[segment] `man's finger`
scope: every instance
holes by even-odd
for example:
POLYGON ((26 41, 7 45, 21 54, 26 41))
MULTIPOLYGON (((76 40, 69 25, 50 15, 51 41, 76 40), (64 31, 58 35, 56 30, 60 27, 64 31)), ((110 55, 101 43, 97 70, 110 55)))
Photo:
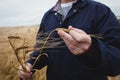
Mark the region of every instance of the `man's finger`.
POLYGON ((70 30, 74 30, 76 32, 80 34, 86 34, 83 30, 76 28, 75 28, 71 26, 69 26, 68 28, 69 32, 70 30))
POLYGON ((65 39, 69 41, 73 41, 74 39, 67 33, 61 30, 59 30, 58 33, 62 39, 65 39))
POLYGON ((68 42, 74 45, 77 45, 78 44, 76 40, 69 34, 63 31, 58 31, 58 33, 60 36, 64 41, 65 42, 67 42, 70 41, 68 42))
POLYGON ((70 34, 76 41, 81 42, 87 42, 89 37, 87 35, 81 34, 78 33, 73 30, 72 30, 69 32, 70 34))

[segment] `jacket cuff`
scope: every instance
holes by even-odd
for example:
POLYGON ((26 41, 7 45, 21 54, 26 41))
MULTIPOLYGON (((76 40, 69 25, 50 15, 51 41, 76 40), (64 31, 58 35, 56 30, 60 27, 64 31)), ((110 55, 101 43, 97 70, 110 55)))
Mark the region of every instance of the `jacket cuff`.
POLYGON ((97 39, 92 37, 92 43, 88 51, 87 51, 83 54, 81 56, 82 60, 87 66, 92 67, 96 67, 102 63, 102 59, 100 51, 99 46, 97 39))

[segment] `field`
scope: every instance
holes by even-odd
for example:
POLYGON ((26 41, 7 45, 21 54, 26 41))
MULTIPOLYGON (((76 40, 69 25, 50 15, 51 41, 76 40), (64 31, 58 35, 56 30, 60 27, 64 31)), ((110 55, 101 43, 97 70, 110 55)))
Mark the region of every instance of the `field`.
MULTIPOLYGON (((19 66, 14 53, 13 50, 10 45, 8 41, 8 36, 19 36, 25 39, 29 44, 29 45, 33 46, 34 44, 35 38, 38 28, 37 24, 36 26, 31 26, 23 27, 25 26, 20 27, 4 28, 0 28, 0 80, 19 80, 19 76, 17 74, 17 69, 14 68, 13 66, 19 67, 17 66, 19 66), (11 63, 13 60, 13 64, 11 63)), ((41 69, 43 70, 38 71, 33 75, 34 79, 35 80, 46 80, 45 76, 45 72, 46 68, 41 69)), ((24 42, 18 41, 17 41, 14 43, 18 45, 16 46, 18 46, 24 42)), ((22 56, 22 53, 20 53, 20 56, 22 56)), ((28 53, 27 57, 29 55, 28 53)))
MULTIPOLYGON (((38 25, 33 25, 35 26, 27 26, 13 27, 9 28, 11 27, 3 28, 1 26, 0 31, 0 80, 19 80, 19 76, 17 74, 17 69, 14 68, 14 66, 18 67, 19 65, 17 61, 13 50, 8 41, 8 36, 19 36, 28 42, 30 46, 33 46, 35 43, 35 39, 38 28, 38 25), (12 62, 14 63, 11 63, 12 62)), ((45 74, 46 68, 46 67, 41 70, 38 70, 33 76, 34 79, 32 80, 46 80, 45 74)), ((20 46, 23 42, 19 41, 14 41, 14 42, 16 46, 20 46)), ((115 77, 117 78, 111 78, 108 80, 120 80, 120 77, 115 77)), ((22 54, 23 53, 18 54, 22 57, 20 58, 23 59, 22 54)), ((27 59, 29 56, 29 54, 27 54, 27 59)))

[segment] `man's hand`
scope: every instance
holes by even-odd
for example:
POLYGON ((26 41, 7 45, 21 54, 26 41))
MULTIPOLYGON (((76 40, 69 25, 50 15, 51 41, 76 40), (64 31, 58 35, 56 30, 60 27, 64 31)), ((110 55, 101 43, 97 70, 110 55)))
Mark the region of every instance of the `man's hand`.
POLYGON ((32 65, 28 63, 26 65, 27 72, 21 71, 23 70, 21 66, 19 68, 20 70, 18 72, 19 75, 22 80, 31 80, 32 72, 31 71, 32 65))
POLYGON ((71 52, 75 55, 79 55, 82 54, 88 50, 91 45, 92 42, 91 37, 82 30, 75 28, 74 28, 71 26, 69 26, 68 31, 69 29, 69 33, 64 32, 63 30, 59 30, 58 33, 62 39, 63 39, 65 43, 68 47, 71 52))

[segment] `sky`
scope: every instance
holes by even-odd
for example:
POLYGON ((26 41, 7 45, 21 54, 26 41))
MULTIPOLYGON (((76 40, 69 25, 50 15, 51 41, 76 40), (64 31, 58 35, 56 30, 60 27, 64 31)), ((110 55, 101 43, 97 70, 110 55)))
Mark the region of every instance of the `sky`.
MULTIPOLYGON (((22 26, 31 25, 40 24, 42 18, 45 12, 51 8, 57 1, 58 0, 0 0, 0 27, 7 27, 18 26, 22 26)), ((120 0, 95 0, 101 2, 105 4, 110 7, 113 12, 114 12, 116 16, 120 15, 120 0)))

